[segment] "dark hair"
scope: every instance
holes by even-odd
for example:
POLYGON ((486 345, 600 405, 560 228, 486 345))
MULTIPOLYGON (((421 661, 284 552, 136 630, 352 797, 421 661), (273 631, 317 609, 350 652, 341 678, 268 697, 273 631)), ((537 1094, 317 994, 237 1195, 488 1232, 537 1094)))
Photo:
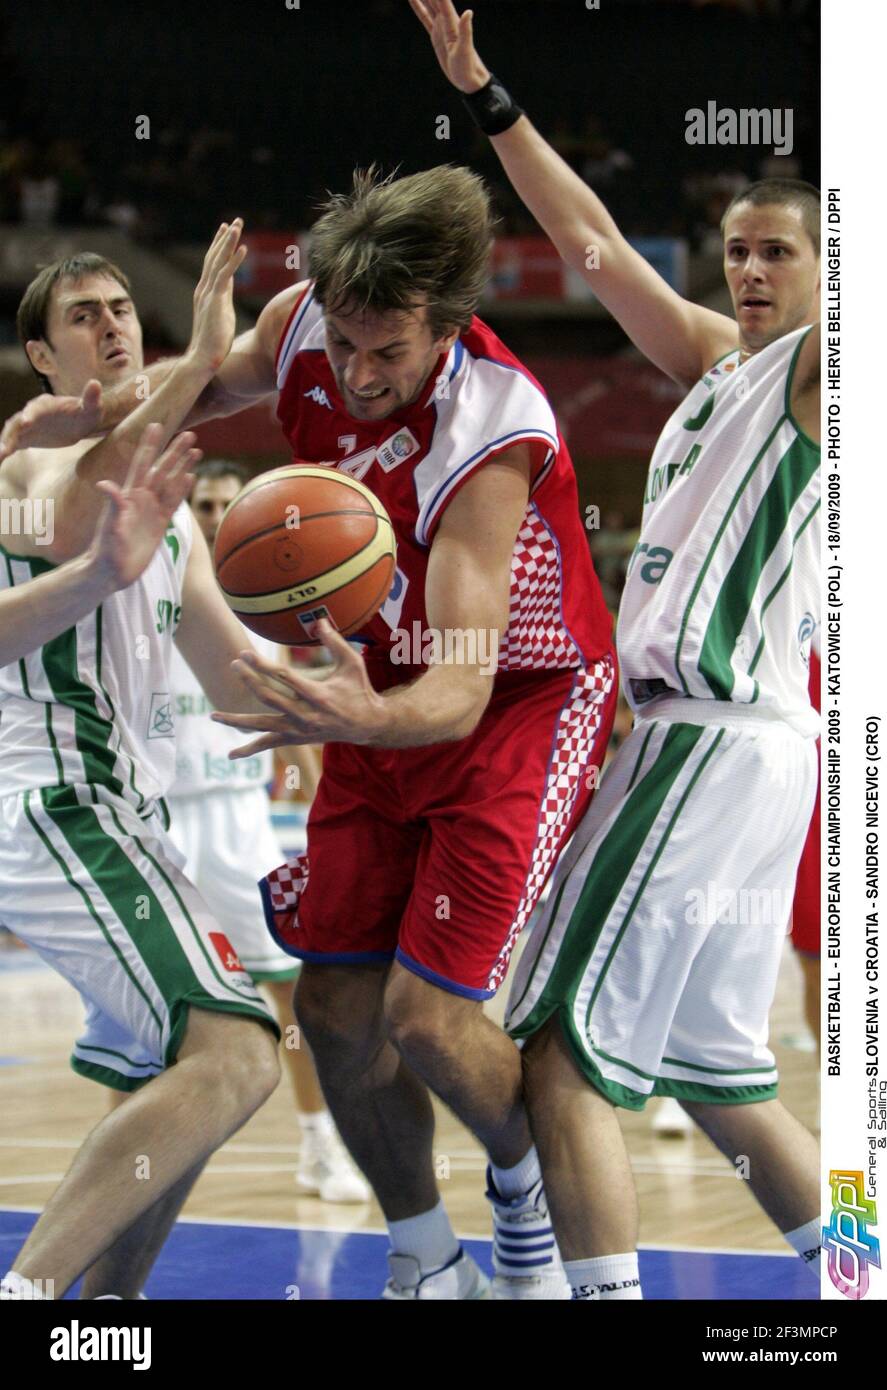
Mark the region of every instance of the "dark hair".
POLYGON ((400 178, 381 178, 377 167, 354 171, 352 192, 329 197, 311 231, 309 269, 318 301, 330 312, 370 311, 377 313, 412 310, 427 301, 429 325, 434 339, 455 328, 467 330, 487 282, 493 223, 488 193, 482 179, 467 168, 446 165, 400 178))
POLYGON ((821 232, 820 227, 821 207, 819 190, 806 181, 784 178, 770 178, 755 182, 734 196, 723 215, 720 226, 722 237, 728 216, 736 206, 747 203, 753 206, 782 205, 795 206, 800 212, 803 224, 818 256, 820 252, 821 232))
POLYGON ((192 470, 195 476, 195 483, 204 479, 217 479, 230 476, 237 478, 241 488, 249 481, 250 474, 246 467, 240 463, 217 458, 200 460, 192 470))
MULTIPOLYGON (((131 289, 129 279, 113 262, 96 253, 82 252, 69 257, 62 258, 42 268, 26 289, 17 310, 16 325, 19 339, 24 349, 28 341, 42 339, 52 347, 47 331, 47 327, 53 291, 59 281, 67 279, 77 282, 90 275, 104 274, 116 280, 129 296, 131 289)), ((29 364, 46 392, 52 392, 49 380, 35 368, 28 357, 29 364)))

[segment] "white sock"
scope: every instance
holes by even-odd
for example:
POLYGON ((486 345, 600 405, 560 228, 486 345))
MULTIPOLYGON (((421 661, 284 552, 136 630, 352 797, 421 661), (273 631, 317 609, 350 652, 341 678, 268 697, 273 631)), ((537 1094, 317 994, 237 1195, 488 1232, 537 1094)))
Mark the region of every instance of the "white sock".
POLYGON ((526 1194, 541 1177, 540 1165, 535 1146, 531 1147, 521 1161, 511 1168, 501 1169, 491 1163, 490 1167, 494 1185, 498 1194, 505 1199, 511 1199, 526 1194))
POLYGON ((636 1251, 582 1260, 564 1262, 564 1269, 572 1290, 572 1298, 579 1301, 642 1299, 639 1277, 638 1256, 636 1251))
POLYGON ((804 1225, 792 1231, 783 1233, 785 1239, 792 1247, 810 1269, 811 1273, 819 1280, 820 1273, 822 1223, 819 1217, 815 1217, 804 1225))
POLYGON ((52 1297, 44 1291, 41 1281, 33 1282, 29 1279, 13 1271, 9 1271, 0 1282, 0 1300, 46 1300, 52 1297))
POLYGON ((453 1232, 444 1205, 440 1200, 434 1208, 416 1217, 388 1222, 392 1251, 396 1254, 412 1256, 418 1261, 423 1276, 448 1264, 458 1254, 459 1244, 453 1232))
POLYGON ((299 1113, 299 1124, 303 1134, 315 1136, 321 1140, 330 1138, 336 1133, 334 1122, 330 1111, 326 1109, 317 1112, 299 1113))

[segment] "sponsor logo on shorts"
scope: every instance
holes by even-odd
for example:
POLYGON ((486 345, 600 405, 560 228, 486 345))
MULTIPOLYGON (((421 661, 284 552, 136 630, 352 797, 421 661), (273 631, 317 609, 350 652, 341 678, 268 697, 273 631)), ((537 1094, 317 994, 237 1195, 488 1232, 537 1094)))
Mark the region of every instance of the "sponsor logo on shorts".
POLYGON ((822 1243, 828 1254, 827 1265, 830 1278, 835 1287, 846 1297, 857 1300, 865 1297, 870 1284, 869 1265, 881 1269, 880 1245, 877 1238, 869 1234, 867 1227, 877 1223, 876 1201, 865 1195, 863 1171, 840 1169, 830 1171, 829 1179, 832 1197, 832 1211, 829 1224, 823 1227, 822 1243))
POLYGON ((228 938, 221 932, 209 932, 210 939, 220 959, 225 970, 234 973, 246 973, 244 968, 228 938))

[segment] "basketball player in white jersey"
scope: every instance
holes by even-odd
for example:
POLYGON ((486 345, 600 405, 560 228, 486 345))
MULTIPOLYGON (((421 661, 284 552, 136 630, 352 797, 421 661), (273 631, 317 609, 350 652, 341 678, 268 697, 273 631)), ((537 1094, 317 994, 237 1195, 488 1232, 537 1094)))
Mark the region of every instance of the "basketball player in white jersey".
POLYGON ((597 196, 549 147, 480 59, 473 45, 471 12, 458 15, 450 0, 411 0, 444 70, 491 141, 513 185, 569 265, 581 273, 640 350, 689 393, 663 429, 648 474, 642 525, 625 586, 617 637, 624 689, 636 719, 556 874, 549 900, 521 960, 509 1003, 508 1030, 522 1040, 531 1116, 559 1245, 576 1300, 639 1297, 636 1198, 615 1108, 642 1109, 650 1095, 675 1096, 730 1160, 746 1155, 752 1193, 816 1275, 819 1255, 819 1162, 815 1140, 776 1100, 776 1071, 766 1031, 800 857, 816 790, 818 720, 807 695, 809 645, 819 607, 819 200, 817 190, 797 181, 766 180, 737 196, 724 216, 725 270, 736 321, 680 298, 625 240, 597 196))
MULTIPOLYGON (((136 1296, 169 1227, 207 1157, 263 1103, 279 1080, 275 1025, 255 986, 180 867, 181 857, 166 834, 168 817, 163 797, 175 769, 168 672, 173 636, 214 702, 245 698, 229 664, 244 645, 243 631, 218 593, 205 541, 180 505, 143 576, 52 639, 0 671, 0 918, 89 1000, 88 1030, 71 1057, 76 1070, 129 1095, 93 1129, 3 1281, 4 1298, 59 1297, 85 1269, 84 1296, 136 1296)), ((0 535, 0 590, 19 590, 88 548, 106 500, 100 482, 123 483, 148 423, 150 449, 163 450, 229 350, 234 330, 232 281, 244 254, 239 223, 221 227, 209 250, 195 294, 192 343, 163 384, 106 438, 59 449, 20 448, 5 457, 0 473, 0 499, 10 503, 54 501, 54 535, 47 546, 32 532, 0 535)), ((26 353, 47 391, 83 400, 89 381, 110 384, 142 370, 141 333, 126 277, 104 259, 85 254, 45 268, 26 291, 18 316, 26 353)), ((190 463, 194 436, 186 434, 172 452, 190 463)), ((23 517, 28 509, 6 505, 0 515, 23 517)))
MULTIPOLYGON (((227 755, 241 738, 210 719, 212 706, 187 662, 174 650, 170 672, 176 731, 176 776, 169 793, 172 838, 185 857, 185 871, 206 902, 251 977, 271 995, 284 1041, 283 1053, 297 1105, 301 1135, 297 1190, 330 1202, 368 1202, 370 1187, 352 1166, 325 1103, 308 1046, 301 1036, 293 1010, 294 982, 300 966, 274 943, 265 925, 257 881, 280 864, 281 850, 271 822, 266 786, 274 774, 271 752, 232 762, 227 755)), ((190 499, 191 512, 212 551, 222 516, 248 479, 247 470, 235 462, 218 459, 199 462, 190 499)), ((318 758, 312 747, 285 749, 285 756, 299 770, 299 785, 312 795, 319 775, 318 758)), ((257 635, 243 636, 271 661, 280 659, 277 645, 257 635)))
POLYGON ((0 591, 0 668, 17 661, 68 629, 117 591, 133 583, 147 567, 195 477, 186 471, 198 455, 179 434, 160 458, 153 441, 158 429, 148 425, 124 486, 107 481, 96 484, 108 500, 89 550, 76 559, 50 569, 20 589, 0 591))

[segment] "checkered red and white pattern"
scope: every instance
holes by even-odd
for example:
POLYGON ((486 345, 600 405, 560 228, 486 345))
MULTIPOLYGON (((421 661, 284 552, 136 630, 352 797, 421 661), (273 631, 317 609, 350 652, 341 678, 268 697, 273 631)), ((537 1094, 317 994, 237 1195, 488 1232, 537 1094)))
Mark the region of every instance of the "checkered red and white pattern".
POLYGON ((581 664, 582 655, 564 623, 562 610, 563 580, 560 554, 552 532, 532 504, 518 534, 512 558, 509 625, 499 651, 499 670, 562 669, 581 664))
POLYGON ((266 901, 273 916, 273 923, 269 918, 268 925, 278 943, 286 949, 288 943, 297 944, 295 934, 298 929, 298 906, 301 895, 307 885, 309 874, 308 852, 303 852, 290 858, 282 865, 268 874, 264 881, 266 888, 266 901))
POLYGON ((561 713, 548 775, 540 809, 539 834, 523 894, 509 934, 490 975, 487 988, 497 990, 504 979, 514 944, 526 924, 558 857, 566 830, 570 823, 579 793, 591 764, 589 760, 601 727, 608 695, 615 679, 615 664, 609 655, 587 669, 578 671, 570 696, 561 713))

